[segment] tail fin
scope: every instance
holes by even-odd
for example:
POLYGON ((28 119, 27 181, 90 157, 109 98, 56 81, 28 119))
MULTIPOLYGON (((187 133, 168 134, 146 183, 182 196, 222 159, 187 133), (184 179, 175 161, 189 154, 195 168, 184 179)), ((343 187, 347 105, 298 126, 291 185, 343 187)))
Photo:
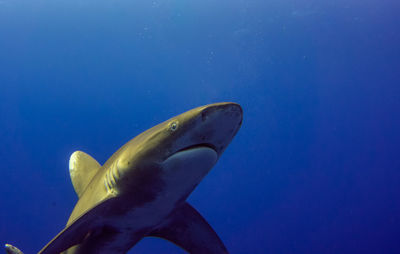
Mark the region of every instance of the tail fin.
POLYGON ((24 253, 17 248, 16 247, 9 244, 5 244, 5 249, 7 254, 22 254, 24 253))

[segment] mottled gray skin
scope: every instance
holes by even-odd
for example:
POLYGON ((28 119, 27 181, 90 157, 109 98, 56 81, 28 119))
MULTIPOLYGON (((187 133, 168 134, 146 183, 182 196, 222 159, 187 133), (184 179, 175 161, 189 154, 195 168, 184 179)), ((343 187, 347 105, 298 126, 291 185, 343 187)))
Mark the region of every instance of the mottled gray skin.
POLYGON ((104 165, 100 167, 80 197, 64 229, 38 253, 44 254, 65 253, 69 254, 92 253, 125 253, 144 237, 149 236, 161 237, 173 242, 191 253, 228 253, 222 242, 205 220, 185 200, 219 158, 239 129, 242 121, 242 108, 236 103, 217 103, 196 108, 162 123, 144 132, 128 142, 110 157, 104 165))

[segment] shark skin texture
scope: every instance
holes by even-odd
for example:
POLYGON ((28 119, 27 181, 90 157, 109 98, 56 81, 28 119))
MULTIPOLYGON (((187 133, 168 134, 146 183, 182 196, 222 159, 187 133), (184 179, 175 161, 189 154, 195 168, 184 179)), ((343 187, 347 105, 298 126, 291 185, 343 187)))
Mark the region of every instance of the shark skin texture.
MULTIPOLYGON (((42 254, 77 254, 126 253, 144 237, 158 237, 169 241, 180 247, 189 253, 198 254, 206 253, 211 254, 229 253, 217 234, 203 217, 186 200, 189 195, 213 167, 242 125, 243 112, 241 106, 231 102, 222 102, 199 107, 174 117, 149 129, 132 139, 118 150, 102 166, 89 155, 81 151, 77 151, 72 154, 69 163, 71 180, 79 199, 72 212, 64 229, 58 234, 44 247, 37 253, 42 254)), ((21 250, 7 243, 5 249, 7 254, 22 254, 21 250)))

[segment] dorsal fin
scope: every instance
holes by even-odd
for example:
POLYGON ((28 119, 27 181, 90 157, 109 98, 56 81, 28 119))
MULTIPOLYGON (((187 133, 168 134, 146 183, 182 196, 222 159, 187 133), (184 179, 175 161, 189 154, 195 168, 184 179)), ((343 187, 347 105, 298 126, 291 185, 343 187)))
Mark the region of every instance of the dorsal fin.
POLYGON ((81 151, 75 151, 71 156, 69 162, 69 168, 71 180, 78 197, 80 197, 93 177, 101 166, 96 160, 89 155, 81 151))

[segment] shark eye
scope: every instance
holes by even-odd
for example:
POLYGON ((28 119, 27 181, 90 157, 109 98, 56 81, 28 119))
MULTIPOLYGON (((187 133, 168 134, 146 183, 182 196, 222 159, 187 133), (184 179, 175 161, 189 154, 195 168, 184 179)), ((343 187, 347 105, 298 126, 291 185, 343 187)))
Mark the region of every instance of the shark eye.
POLYGON ((172 131, 176 131, 178 129, 178 125, 179 125, 178 121, 172 121, 169 125, 169 129, 172 131))

